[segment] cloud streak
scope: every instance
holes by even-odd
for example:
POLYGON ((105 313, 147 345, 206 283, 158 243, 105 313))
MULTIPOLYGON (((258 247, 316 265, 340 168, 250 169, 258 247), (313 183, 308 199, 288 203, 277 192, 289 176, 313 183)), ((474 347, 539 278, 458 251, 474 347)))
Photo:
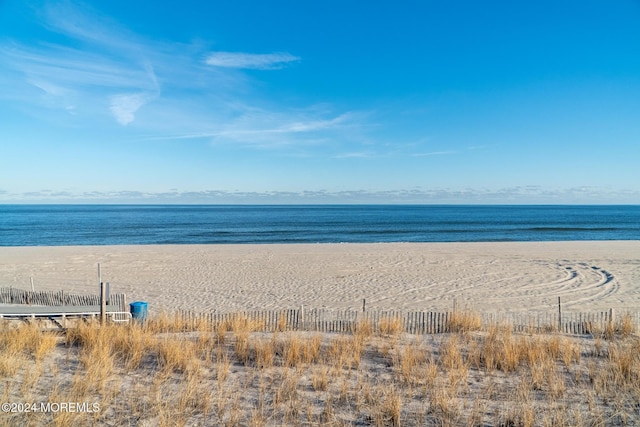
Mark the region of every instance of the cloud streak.
POLYGON ((252 109, 234 121, 226 125, 218 132, 212 135, 212 141, 217 142, 233 142, 258 146, 266 146, 299 145, 312 144, 324 139, 340 131, 344 136, 350 126, 357 126, 352 113, 344 113, 336 116, 331 112, 325 112, 302 110, 291 110, 284 112, 278 112, 256 109, 252 109))
POLYGON ((205 63, 211 66, 226 68, 269 70, 279 69, 289 64, 300 60, 300 58, 290 54, 282 52, 266 54, 259 54, 239 52, 211 52, 205 60, 205 63))
POLYGON ((430 152, 418 153, 411 155, 414 157, 427 157, 436 156, 447 155, 456 154, 459 152, 452 150, 447 150, 443 151, 436 151, 430 152))
POLYGON ((209 140, 211 144, 218 145, 222 144, 263 149, 275 149, 294 146, 298 148, 317 146, 322 146, 326 148, 337 140, 346 141, 352 140, 362 127, 362 119, 360 114, 353 112, 344 112, 339 114, 329 109, 322 107, 312 107, 304 109, 282 109, 278 111, 244 106, 236 106, 237 116, 233 118, 227 119, 225 123, 211 125, 210 129, 196 132, 175 133, 147 138, 151 140, 177 140, 202 139, 209 140))

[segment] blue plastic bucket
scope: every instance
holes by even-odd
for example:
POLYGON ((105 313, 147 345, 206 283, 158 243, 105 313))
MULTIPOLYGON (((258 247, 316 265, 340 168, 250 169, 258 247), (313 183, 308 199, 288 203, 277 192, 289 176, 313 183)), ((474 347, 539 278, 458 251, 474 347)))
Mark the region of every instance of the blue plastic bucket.
POLYGON ((147 302, 137 301, 139 302, 130 303, 130 311, 133 320, 141 322, 147 319, 148 306, 147 302))

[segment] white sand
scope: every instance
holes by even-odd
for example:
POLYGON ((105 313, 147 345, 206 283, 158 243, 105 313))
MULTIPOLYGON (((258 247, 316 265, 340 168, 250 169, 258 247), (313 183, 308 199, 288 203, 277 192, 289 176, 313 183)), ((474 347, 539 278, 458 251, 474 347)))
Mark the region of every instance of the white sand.
POLYGON ((360 309, 364 297, 369 309, 436 310, 451 308, 454 297, 460 306, 482 311, 539 309, 555 309, 559 295, 566 310, 587 311, 612 308, 636 310, 640 308, 640 241, 583 242, 483 243, 303 244, 285 245, 198 245, 38 247, 0 247, 0 285, 31 289, 30 276, 34 281, 36 290, 62 290, 75 293, 98 293, 97 263, 101 264, 103 281, 110 282, 113 293, 125 292, 129 301, 148 301, 150 312, 190 309, 198 312, 254 310, 305 307, 313 308, 360 309))

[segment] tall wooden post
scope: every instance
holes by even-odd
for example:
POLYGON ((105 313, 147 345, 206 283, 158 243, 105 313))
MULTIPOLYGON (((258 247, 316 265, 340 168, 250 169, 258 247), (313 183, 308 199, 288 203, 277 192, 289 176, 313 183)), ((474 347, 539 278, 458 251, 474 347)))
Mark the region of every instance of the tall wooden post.
POLYGON ((362 312, 364 313, 366 309, 366 299, 363 298, 362 301, 362 312))
POLYGON ((561 297, 558 297, 558 329, 560 333, 562 330, 562 318, 561 301, 561 297))
POLYGON ((100 284, 100 322, 103 326, 106 322, 106 287, 105 285, 102 281, 100 284))

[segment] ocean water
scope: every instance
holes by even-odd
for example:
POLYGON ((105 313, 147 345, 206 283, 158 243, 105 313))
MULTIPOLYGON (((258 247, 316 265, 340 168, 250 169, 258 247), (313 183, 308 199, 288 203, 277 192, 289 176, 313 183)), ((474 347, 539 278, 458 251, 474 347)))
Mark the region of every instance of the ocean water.
POLYGON ((640 240, 640 206, 540 206, 378 205, 284 205, 280 206, 160 205, 0 205, 0 246, 116 245, 123 244, 201 244, 375 242, 462 242, 594 240, 640 240))

